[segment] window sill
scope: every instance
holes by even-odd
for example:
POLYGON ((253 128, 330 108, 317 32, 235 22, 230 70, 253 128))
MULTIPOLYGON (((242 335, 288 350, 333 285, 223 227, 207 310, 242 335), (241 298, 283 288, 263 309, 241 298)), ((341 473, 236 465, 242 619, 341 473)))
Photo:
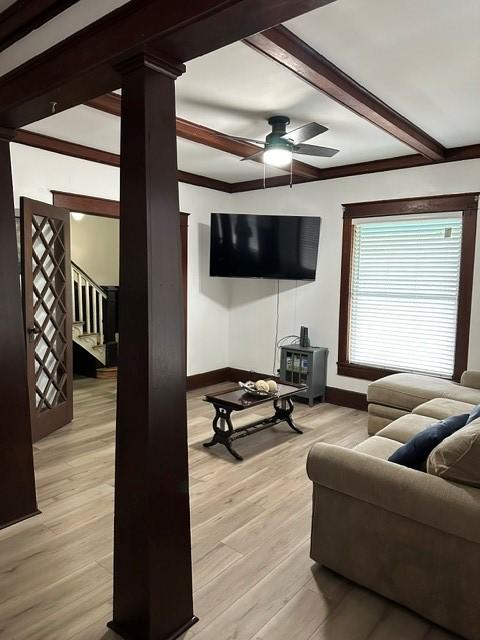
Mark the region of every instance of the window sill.
MULTIPOLYGON (((386 369, 379 367, 364 365, 359 365, 346 362, 337 362, 337 374, 341 376, 350 377, 372 381, 397 373, 416 373, 411 371, 401 370, 396 370, 386 369)), ((441 377, 432 373, 428 374, 417 373, 417 375, 422 375, 434 377, 441 377)), ((460 378, 454 375, 452 378, 443 378, 459 382, 460 378)))
POLYGON ((369 380, 374 381, 389 375, 403 372, 398 370, 393 370, 377 367, 365 365, 359 365, 346 362, 337 362, 337 375, 343 376, 369 380))

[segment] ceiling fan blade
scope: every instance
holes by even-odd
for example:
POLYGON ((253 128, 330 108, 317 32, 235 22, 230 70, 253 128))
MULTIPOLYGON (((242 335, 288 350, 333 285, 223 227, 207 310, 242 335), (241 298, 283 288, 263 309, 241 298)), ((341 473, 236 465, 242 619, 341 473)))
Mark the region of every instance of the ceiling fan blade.
POLYGON ((242 142, 259 145, 264 145, 265 141, 261 141, 248 138, 239 137, 226 134, 222 133, 222 137, 233 140, 237 141, 242 142))
POLYGON ((311 122, 296 129, 289 131, 281 137, 291 140, 294 144, 298 144, 305 141, 315 137, 320 134, 328 130, 328 128, 315 122, 311 122))
POLYGON ((299 154, 315 156, 322 157, 331 157, 337 154, 339 150, 331 148, 305 144, 300 144, 295 146, 293 150, 294 154, 299 154))
POLYGON ((257 158, 260 158, 264 153, 264 149, 261 149, 261 150, 254 154, 250 156, 242 158, 241 160, 243 161, 248 160, 253 160, 257 158))

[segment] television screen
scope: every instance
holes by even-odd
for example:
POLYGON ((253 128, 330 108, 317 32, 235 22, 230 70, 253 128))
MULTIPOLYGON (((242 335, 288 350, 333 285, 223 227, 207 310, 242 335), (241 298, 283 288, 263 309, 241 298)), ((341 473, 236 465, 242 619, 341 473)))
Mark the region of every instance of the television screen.
POLYGON ((316 270, 320 224, 320 217, 280 215, 260 215, 212 213, 211 220, 210 276, 226 277, 283 279, 302 280, 315 280, 316 270))

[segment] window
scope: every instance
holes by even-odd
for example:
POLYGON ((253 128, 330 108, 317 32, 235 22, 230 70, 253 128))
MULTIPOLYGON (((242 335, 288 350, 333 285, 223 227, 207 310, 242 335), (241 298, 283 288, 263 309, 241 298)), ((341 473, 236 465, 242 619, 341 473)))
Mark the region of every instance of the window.
POLYGON ((471 295, 476 224, 477 194, 345 205, 338 374, 373 379, 398 371, 409 371, 457 379, 467 366, 471 295))

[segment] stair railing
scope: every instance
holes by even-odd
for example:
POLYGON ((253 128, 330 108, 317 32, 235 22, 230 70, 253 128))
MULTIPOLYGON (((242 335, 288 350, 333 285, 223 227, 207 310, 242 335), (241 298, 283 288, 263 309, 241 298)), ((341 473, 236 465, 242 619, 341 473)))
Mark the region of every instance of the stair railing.
POLYGON ((83 323, 81 333, 93 334, 97 334, 98 338, 97 342, 100 346, 104 341, 104 323, 103 312, 104 300, 108 297, 103 289, 97 284, 77 265, 72 260, 71 267, 73 306, 73 323, 83 323))

